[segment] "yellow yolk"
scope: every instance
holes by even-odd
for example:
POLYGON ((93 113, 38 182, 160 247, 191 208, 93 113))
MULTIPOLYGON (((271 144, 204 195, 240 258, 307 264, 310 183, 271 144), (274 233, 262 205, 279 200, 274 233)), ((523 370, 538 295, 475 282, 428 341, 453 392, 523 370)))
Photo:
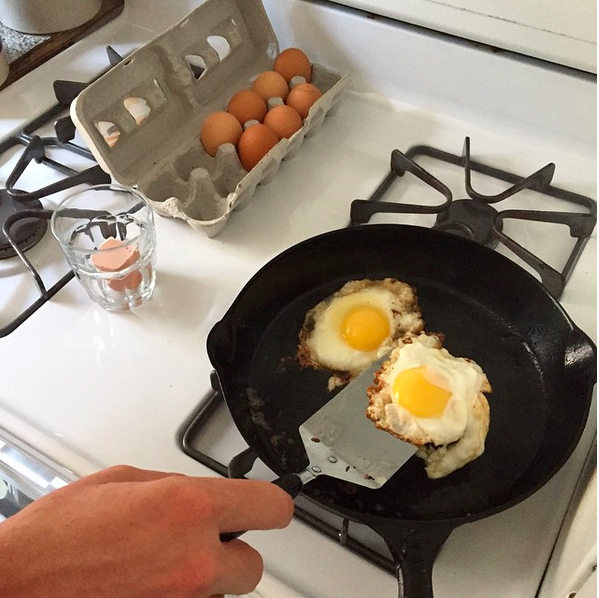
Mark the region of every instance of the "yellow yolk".
MULTIPOLYGON (((425 365, 404 370, 398 374, 393 384, 393 395, 397 403, 415 416, 427 418, 437 418, 442 415, 452 392, 431 382, 427 376, 425 365)), ((439 376, 439 382, 443 383, 443 378, 439 376)))
POLYGON ((379 309, 373 306, 367 305, 355 307, 347 312, 341 323, 341 335, 350 346, 355 349, 366 352, 372 351, 376 349, 390 333, 390 325, 387 316, 379 309))

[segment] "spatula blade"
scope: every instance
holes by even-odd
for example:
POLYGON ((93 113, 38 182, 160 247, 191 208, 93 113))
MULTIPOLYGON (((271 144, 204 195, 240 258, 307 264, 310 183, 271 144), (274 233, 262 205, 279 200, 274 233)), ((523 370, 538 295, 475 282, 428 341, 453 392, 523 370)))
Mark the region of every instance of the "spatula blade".
POLYGON ((366 390, 373 382, 374 375, 386 357, 373 364, 305 422, 299 429, 310 463, 307 469, 315 475, 323 474, 371 488, 379 488, 386 483, 401 466, 415 454, 417 447, 400 440, 385 432, 376 428, 373 422, 367 418, 366 413, 368 402, 366 390))

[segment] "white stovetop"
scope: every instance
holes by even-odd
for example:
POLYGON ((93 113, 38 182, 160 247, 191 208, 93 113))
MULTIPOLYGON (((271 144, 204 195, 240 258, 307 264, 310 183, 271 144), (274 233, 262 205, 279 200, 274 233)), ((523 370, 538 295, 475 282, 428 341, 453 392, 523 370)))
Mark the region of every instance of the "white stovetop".
MULTIPOLYGON (((91 304, 81 287, 73 281, 8 337, 0 340, 0 426, 79 475, 116 463, 201 475, 214 475, 182 453, 176 443, 177 430, 208 392, 211 367, 205 350, 205 337, 255 271, 281 251, 302 239, 346 225, 351 199, 368 196, 387 172, 390 150, 427 142, 459 154, 465 135, 473 139, 473 158, 527 175, 551 161, 558 164, 554 184, 594 197, 596 188, 595 123, 596 94, 594 81, 482 51, 347 12, 338 14, 324 6, 273 0, 264 2, 281 46, 311 47, 314 60, 335 70, 353 72, 354 88, 316 136, 307 140, 297 157, 284 163, 271 184, 260 187, 245 210, 233 214, 221 236, 211 240, 180 221, 157 218, 157 291, 151 303, 129 314, 107 313, 91 304), (363 33, 366 22, 377 44, 367 42, 363 33), (314 35, 316 26, 335 35, 314 35)), ((157 14, 147 9, 147 2, 131 0, 120 18, 48 63, 53 68, 35 71, 0 93, 0 139, 52 102, 51 77, 86 80, 83 64, 103 64, 107 42, 123 54, 183 17, 196 3, 183 1, 168 9, 153 1, 157 14)), ((294 521, 286 531, 248 534, 248 539, 263 552, 269 574, 309 596, 363 596, 363 578, 382 596, 397 596, 396 580, 294 521), (329 566, 342 558, 343 567, 329 566)), ((443 584, 443 596, 471 595, 515 598, 533 595, 535 580, 521 574, 510 550, 485 551, 485 531, 527 509, 546 511, 550 530, 557 531, 555 498, 560 482, 576 475, 565 470, 540 493, 534 508, 524 504, 498 516, 460 529, 451 537, 435 568, 435 584, 443 584), (463 576, 464 560, 483 553, 474 570, 463 576)), ((595 339, 596 323, 596 239, 593 235, 561 300, 576 323, 595 339)), ((548 553, 526 539, 520 547, 529 567, 542 568, 548 553)))

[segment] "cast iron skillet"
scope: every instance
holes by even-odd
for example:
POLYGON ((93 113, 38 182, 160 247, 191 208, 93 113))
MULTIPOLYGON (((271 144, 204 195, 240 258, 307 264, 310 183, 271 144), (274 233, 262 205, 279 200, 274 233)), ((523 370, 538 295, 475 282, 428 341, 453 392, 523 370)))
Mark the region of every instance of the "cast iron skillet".
POLYGON ((421 460, 413 456, 381 490, 371 490, 324 476, 304 486, 304 495, 337 513, 367 525, 384 538, 397 564, 400 596, 432 598, 432 566, 439 549, 455 527, 511 507, 543 486, 562 466, 578 442, 588 416, 596 371, 596 347, 535 278, 505 257, 471 241, 439 231, 403 225, 368 225, 327 233, 304 241, 271 260, 248 282, 221 321, 210 332, 207 343, 209 356, 219 378, 225 400, 236 424, 253 451, 278 475, 299 471, 308 464, 297 428, 333 396, 327 389, 329 373, 300 368, 295 357, 299 330, 307 311, 350 279, 395 277, 416 287, 427 331, 445 333, 445 346, 453 355, 473 358, 487 374, 494 391, 489 397, 491 420, 484 455, 442 480, 428 480, 421 460))

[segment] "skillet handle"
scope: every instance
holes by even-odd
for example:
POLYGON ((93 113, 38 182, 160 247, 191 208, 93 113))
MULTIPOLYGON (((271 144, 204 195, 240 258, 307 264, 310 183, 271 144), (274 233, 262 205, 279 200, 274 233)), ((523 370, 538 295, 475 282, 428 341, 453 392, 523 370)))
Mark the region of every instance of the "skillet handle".
POLYGON ((441 521, 420 524, 409 522, 395 526, 390 520, 373 528, 382 536, 390 551, 396 566, 396 572, 398 583, 398 598, 434 598, 432 580, 432 574, 434 562, 442 546, 451 533, 455 526, 451 524, 441 521))
MULTIPOLYGON (((284 490, 293 498, 297 497, 301 492, 303 488, 303 482, 297 474, 294 473, 290 474, 286 474, 271 482, 284 490)), ((236 532, 231 532, 221 533, 219 537, 222 542, 227 542, 233 539, 239 538, 246 531, 238 531, 236 532)))

